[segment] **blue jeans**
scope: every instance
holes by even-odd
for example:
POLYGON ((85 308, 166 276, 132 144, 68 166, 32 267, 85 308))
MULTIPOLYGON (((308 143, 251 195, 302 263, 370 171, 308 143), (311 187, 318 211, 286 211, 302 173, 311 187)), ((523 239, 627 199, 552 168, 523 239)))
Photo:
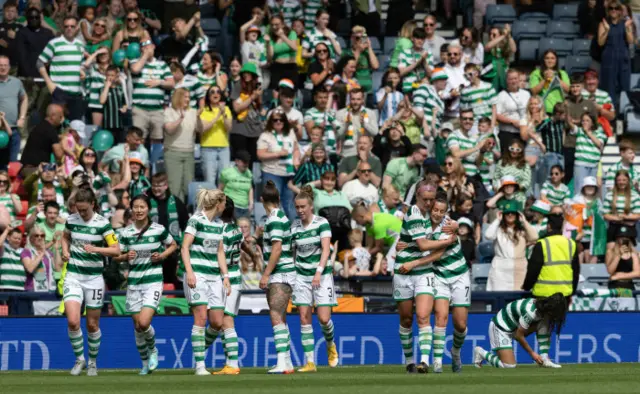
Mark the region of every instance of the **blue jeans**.
POLYGON ((20 152, 21 144, 21 138, 20 131, 17 127, 13 128, 9 143, 10 155, 9 162, 18 162, 18 156, 20 152))
POLYGON ((241 217, 252 219, 250 216, 251 214, 248 209, 241 208, 235 207, 234 211, 234 215, 236 219, 243 218, 241 217))
POLYGON ((201 147, 201 159, 205 182, 217 184, 217 180, 220 173, 224 169, 230 165, 230 151, 228 147, 220 148, 213 148, 201 147))
POLYGON ((535 197, 539 199, 542 185, 549 177, 551 169, 554 165, 561 165, 564 169, 564 156, 560 154, 556 153, 548 152, 543 155, 537 162, 535 167, 536 169, 533 182, 537 187, 534 187, 535 197))
POLYGON ((262 174, 262 185, 263 189, 267 181, 273 181, 280 194, 280 200, 282 208, 291 222, 295 219, 297 215, 294 208, 293 198, 294 200, 293 192, 287 187, 288 181, 293 178, 290 176, 279 176, 264 172, 262 174))
POLYGON ((579 194, 584 184, 584 179, 589 176, 593 177, 597 177, 597 166, 592 167, 588 167, 580 165, 574 165, 574 175, 573 179, 574 185, 574 194, 577 195, 579 194))
POLYGON ((158 161, 163 160, 164 157, 163 152, 163 144, 161 143, 151 143, 150 147, 149 160, 151 165, 154 166, 158 161))

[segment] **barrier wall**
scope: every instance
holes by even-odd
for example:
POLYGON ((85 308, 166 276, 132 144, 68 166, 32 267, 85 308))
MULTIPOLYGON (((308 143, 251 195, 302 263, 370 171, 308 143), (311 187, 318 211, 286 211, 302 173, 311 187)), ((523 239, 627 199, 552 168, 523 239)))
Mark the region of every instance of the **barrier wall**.
MULTIPOLYGON (((561 363, 623 362, 640 362, 640 313, 632 312, 571 313, 558 341, 552 341, 551 358, 561 363)), ((56 317, 36 318, 0 318, 0 370, 70 369, 74 359, 67 335, 66 320, 56 317)), ((390 314, 336 314, 333 318, 336 329, 336 341, 342 365, 367 364, 400 364, 404 362, 398 335, 398 316, 390 314)), ((190 342, 192 318, 187 316, 157 316, 153 322, 157 336, 160 368, 191 368, 193 364, 190 342)), ((98 361, 99 368, 140 368, 140 363, 134 340, 132 321, 126 317, 106 317, 101 320, 102 345, 98 361)), ((276 356, 269 319, 266 315, 240 316, 237 320, 240 365, 244 367, 267 367, 275 364, 276 356)), ((489 348, 487 329, 492 314, 472 314, 469 318, 469 332, 462 352, 464 364, 472 363, 472 348, 477 345, 489 348)), ((298 317, 294 315, 288 318, 292 340, 292 359, 299 366, 303 360, 298 317)), ((220 368, 224 362, 224 352, 219 338, 206 355, 206 366, 220 368)), ((319 325, 314 320, 314 332, 316 339, 316 356, 320 365, 326 364, 326 350, 319 325)), ((516 348, 518 363, 531 363, 529 356, 521 349, 516 348)), ((451 348, 452 328, 449 324, 446 348, 451 348)), ((445 364, 450 362, 448 349, 445 354, 445 364)), ((416 337, 414 354, 419 354, 416 337)), ((533 335, 529 342, 537 348, 533 335)), ((86 330, 83 323, 86 353, 86 330)))

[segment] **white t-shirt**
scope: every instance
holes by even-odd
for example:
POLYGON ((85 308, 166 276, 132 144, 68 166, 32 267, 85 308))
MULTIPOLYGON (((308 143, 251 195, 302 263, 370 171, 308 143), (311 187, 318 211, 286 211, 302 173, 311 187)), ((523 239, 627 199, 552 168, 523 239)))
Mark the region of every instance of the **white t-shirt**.
MULTIPOLYGON (((449 64, 445 65, 445 72, 448 77, 446 86, 445 91, 447 95, 453 90, 457 88, 460 93, 460 84, 465 86, 469 85, 469 81, 464 77, 464 71, 465 63, 461 62, 458 67, 454 67, 449 64)), ((445 115, 452 117, 457 117, 459 113, 460 100, 458 96, 450 104, 445 111, 445 115)))
MULTIPOLYGON (((527 105, 530 98, 531 97, 529 92, 523 89, 519 89, 517 92, 513 93, 503 90, 498 94, 496 103, 497 113, 512 119, 522 120, 526 119, 527 109, 527 105)), ((519 129, 512 124, 499 123, 499 129, 502 131, 512 133, 519 133, 519 129)))
POLYGON ((441 62, 440 54, 440 50, 442 46, 447 42, 442 36, 434 35, 432 39, 425 39, 424 42, 423 49, 428 52, 432 54, 433 64, 437 64, 441 62))
POLYGON ((379 197, 379 193, 378 189, 371 183, 365 185, 357 178, 352 180, 345 183, 342 188, 342 191, 352 205, 359 201, 363 200, 369 205, 373 204, 378 202, 379 197))
MULTIPOLYGON (((296 122, 300 125, 304 126, 304 118, 302 113, 298 110, 292 107, 287 113, 282 107, 283 106, 279 106, 269 111, 266 118, 269 119, 270 115, 274 110, 279 109, 283 111, 287 117, 290 122, 296 122)), ((304 154, 305 148, 309 146, 308 141, 298 140, 298 146, 301 154, 304 154)), ((306 129, 302 126, 302 135, 308 140, 306 133, 306 129)), ((297 130, 293 130, 294 134, 297 130)))
POLYGON ((484 62, 484 48, 482 44, 483 43, 479 43, 475 50, 471 49, 472 48, 462 46, 457 38, 456 40, 452 41, 451 44, 454 45, 456 44, 462 48, 462 62, 467 63, 472 63, 482 67, 484 62))

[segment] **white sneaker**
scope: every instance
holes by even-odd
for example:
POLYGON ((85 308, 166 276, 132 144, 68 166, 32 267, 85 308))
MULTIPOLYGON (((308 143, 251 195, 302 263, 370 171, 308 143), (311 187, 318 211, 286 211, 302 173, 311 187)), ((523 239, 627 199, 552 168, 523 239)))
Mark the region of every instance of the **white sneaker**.
POLYGON ((543 358, 543 363, 541 366, 541 367, 546 368, 552 368, 557 369, 562 368, 562 366, 553 362, 547 357, 545 358, 543 358))
POLYGON ((95 362, 89 362, 87 369, 87 376, 98 376, 97 367, 95 362))
POLYGON ((473 363, 476 368, 481 368, 484 361, 484 358, 481 353, 483 349, 481 347, 477 346, 474 349, 473 363))
POLYGON ((289 365, 291 366, 284 364, 286 365, 277 365, 271 369, 266 373, 271 374, 291 374, 295 372, 295 371, 292 365, 289 365))
POLYGON ((79 376, 86 365, 86 361, 83 359, 76 359, 75 363, 70 373, 73 376, 79 376))
POLYGON ((196 376, 200 376, 211 375, 206 369, 205 367, 200 367, 202 368, 196 368, 195 373, 196 376))
POLYGON ((443 372, 442 367, 442 362, 441 360, 435 361, 437 360, 434 360, 433 365, 433 373, 441 373, 443 372))

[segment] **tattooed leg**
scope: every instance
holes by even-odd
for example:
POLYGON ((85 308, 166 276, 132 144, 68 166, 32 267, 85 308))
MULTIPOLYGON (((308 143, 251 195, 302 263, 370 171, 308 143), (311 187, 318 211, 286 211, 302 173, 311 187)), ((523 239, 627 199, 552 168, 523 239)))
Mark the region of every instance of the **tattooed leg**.
POLYGON ((272 325, 286 324, 286 312, 292 293, 292 289, 289 285, 281 283, 275 283, 269 285, 267 297, 272 325))

